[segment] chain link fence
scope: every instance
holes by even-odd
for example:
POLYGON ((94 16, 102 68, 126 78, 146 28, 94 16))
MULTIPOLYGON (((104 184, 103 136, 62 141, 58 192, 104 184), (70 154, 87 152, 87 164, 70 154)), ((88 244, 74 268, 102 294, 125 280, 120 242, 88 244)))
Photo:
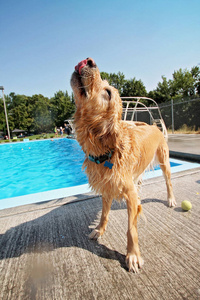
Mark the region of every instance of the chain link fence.
POLYGON ((194 131, 200 130, 200 98, 196 98, 198 99, 175 101, 171 100, 170 102, 159 105, 160 110, 163 118, 166 125, 167 129, 171 129, 172 131, 173 132, 182 128, 187 128, 191 130, 196 130, 194 131))
MULTIPOLYGON (((200 98, 196 98, 194 99, 189 99, 173 100, 173 99, 169 102, 160 104, 159 106, 161 114, 167 128, 173 132, 181 129, 185 130, 196 131, 200 130, 200 98)), ((129 109, 125 114, 126 103, 123 103, 123 111, 122 120, 125 117, 126 120, 138 121, 147 123, 152 125, 155 119, 160 119, 159 111, 156 107, 152 107, 147 104, 148 108, 148 112, 142 105, 138 105, 136 110, 133 112, 135 104, 130 102, 129 109)))

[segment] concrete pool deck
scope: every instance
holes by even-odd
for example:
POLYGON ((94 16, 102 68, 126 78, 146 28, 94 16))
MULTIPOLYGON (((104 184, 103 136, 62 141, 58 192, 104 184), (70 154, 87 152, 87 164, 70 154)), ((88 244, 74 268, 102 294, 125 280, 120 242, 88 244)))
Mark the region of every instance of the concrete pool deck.
POLYGON ((101 198, 91 193, 84 194, 0 210, 0 299, 85 299, 159 299, 200 299, 200 238, 200 167, 172 174, 172 182, 177 203, 177 207, 168 209, 166 199, 167 194, 164 179, 160 177, 148 179, 144 182, 141 192, 141 196, 144 214, 147 219, 146 223, 141 217, 138 226, 140 250, 145 262, 143 269, 136 275, 127 271, 125 264, 127 219, 126 203, 113 202, 107 230, 102 238, 97 242, 89 240, 88 236, 91 231, 98 223, 101 211, 101 198), (193 206, 191 211, 183 212, 181 208, 181 200, 189 200, 193 206))
POLYGON ((200 246, 200 168, 190 171, 172 174, 174 191, 177 201, 177 208, 167 208, 165 181, 160 177, 146 180, 141 192, 144 215, 148 218, 146 222, 141 218, 138 225, 141 253, 145 262, 143 269, 137 275, 128 272, 124 263, 126 248, 127 214, 125 203, 113 202, 107 230, 103 237, 97 242, 88 239, 88 235, 97 224, 100 217, 101 207, 101 199, 91 193, 13 208, 0 210, 0 299, 121 299, 200 299, 200 258, 199 254, 200 246), (191 211, 184 213, 180 207, 182 199, 190 200, 193 206, 191 211))
POLYGON ((184 159, 197 162, 200 163, 200 134, 169 134, 168 137, 168 143, 170 151, 170 156, 175 158, 184 159))

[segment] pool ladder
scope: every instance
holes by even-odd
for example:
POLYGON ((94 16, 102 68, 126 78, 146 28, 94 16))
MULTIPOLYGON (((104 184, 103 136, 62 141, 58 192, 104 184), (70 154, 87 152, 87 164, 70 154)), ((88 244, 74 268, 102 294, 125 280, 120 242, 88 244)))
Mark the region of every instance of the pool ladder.
POLYGON ((149 114, 149 123, 150 125, 154 124, 162 131, 164 136, 166 140, 168 139, 168 135, 166 126, 161 114, 160 108, 159 107, 155 100, 145 97, 121 97, 123 106, 123 120, 130 121, 140 121, 142 120, 138 120, 138 112, 148 112, 149 114), (147 107, 141 100, 148 100, 148 102, 152 102, 152 106, 147 107), (153 116, 153 112, 155 115, 155 111, 157 116, 155 119, 153 116), (135 107, 131 107, 129 106, 134 106, 135 107))

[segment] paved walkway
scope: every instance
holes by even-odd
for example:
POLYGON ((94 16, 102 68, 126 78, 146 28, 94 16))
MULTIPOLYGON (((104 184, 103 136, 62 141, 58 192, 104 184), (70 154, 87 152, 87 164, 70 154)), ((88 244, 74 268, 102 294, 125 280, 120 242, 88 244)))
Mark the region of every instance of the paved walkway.
POLYGON ((171 157, 181 158, 191 160, 193 161, 200 162, 200 134, 169 134, 168 139, 168 143, 171 157))

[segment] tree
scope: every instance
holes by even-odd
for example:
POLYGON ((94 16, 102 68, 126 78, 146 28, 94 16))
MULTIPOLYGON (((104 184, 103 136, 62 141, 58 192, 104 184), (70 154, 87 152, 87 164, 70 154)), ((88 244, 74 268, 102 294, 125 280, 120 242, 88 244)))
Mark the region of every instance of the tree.
POLYGON ((1 131, 5 132, 6 124, 4 109, 3 99, 1 97, 0 99, 0 131, 1 131))
POLYGON ((69 118, 70 117, 71 117, 75 110, 75 105, 71 100, 67 92, 60 91, 56 93, 55 93, 54 97, 50 99, 51 107, 51 115, 54 125, 60 126, 63 124, 64 120, 69 118))
POLYGON ((200 95, 200 68, 197 66, 194 67, 193 66, 189 72, 186 68, 185 70, 179 69, 178 71, 174 71, 173 76, 173 78, 169 80, 164 76, 162 76, 162 82, 159 82, 156 89, 152 91, 149 92, 149 97, 152 98, 159 103, 163 102, 168 101, 173 98, 174 99, 181 99, 187 97, 191 97, 197 94, 200 95))
POLYGON ((140 96, 146 96, 147 94, 146 88, 145 87, 141 80, 136 80, 136 78, 135 78, 128 80, 125 79, 125 75, 123 73, 119 72, 117 74, 113 73, 111 73, 101 72, 101 77, 103 80, 107 80, 109 84, 116 88, 118 91, 120 96, 128 97, 140 96))
POLYGON ((145 97, 147 94, 146 88, 141 80, 136 80, 136 78, 132 78, 134 79, 126 80, 123 87, 123 91, 121 96, 126 97, 137 97, 135 96, 145 97))
POLYGON ((200 68, 197 66, 195 66, 191 68, 191 73, 193 77, 195 80, 195 84, 194 84, 196 91, 196 92, 200 97, 200 68))
POLYGON ((33 110, 34 112, 34 119, 33 130, 38 133, 50 131, 52 129, 53 123, 51 117, 50 104, 50 100, 42 95, 34 95, 32 97, 35 103, 34 104, 33 110))
POLYGON ((123 89, 125 82, 125 77, 123 73, 119 72, 117 74, 113 73, 109 73, 111 74, 105 72, 101 72, 101 76, 102 80, 107 80, 109 84, 117 89, 119 93, 119 95, 122 95, 123 91, 123 89))
POLYGON ((6 101, 8 109, 8 116, 10 129, 12 130, 16 128, 24 130, 29 131, 29 129, 32 125, 33 124, 33 120, 32 115, 31 117, 32 112, 30 109, 29 102, 31 97, 28 97, 24 95, 17 95, 14 93, 10 93, 10 95, 6 97, 6 101))
POLYGON ((158 103, 160 103, 168 101, 171 99, 171 89, 169 83, 169 82, 165 76, 162 76, 162 82, 159 82, 156 89, 157 90, 151 91, 148 93, 148 97, 153 99, 158 103))
POLYGON ((171 89, 171 95, 172 97, 177 96, 182 96, 184 97, 189 96, 193 96, 195 93, 195 79, 192 74, 191 72, 186 69, 185 70, 179 69, 178 71, 174 71, 173 76, 173 80, 169 80, 169 84, 171 89))

